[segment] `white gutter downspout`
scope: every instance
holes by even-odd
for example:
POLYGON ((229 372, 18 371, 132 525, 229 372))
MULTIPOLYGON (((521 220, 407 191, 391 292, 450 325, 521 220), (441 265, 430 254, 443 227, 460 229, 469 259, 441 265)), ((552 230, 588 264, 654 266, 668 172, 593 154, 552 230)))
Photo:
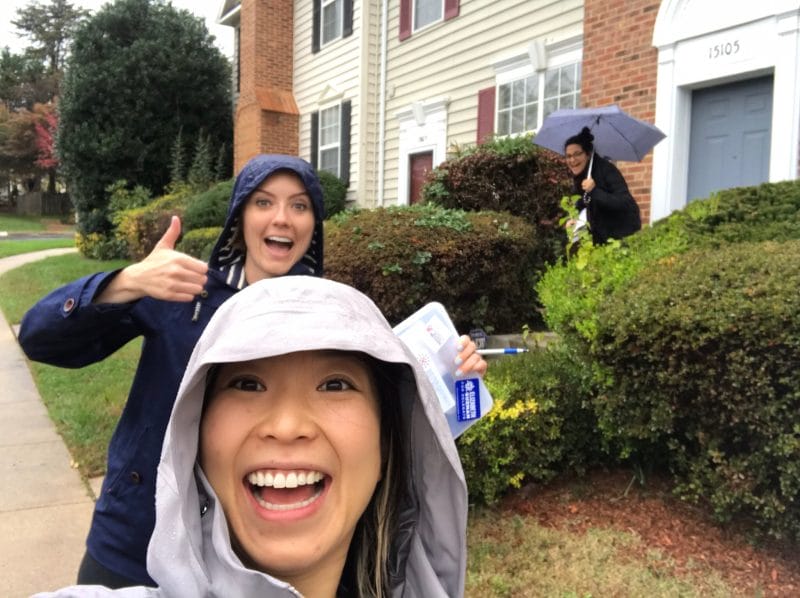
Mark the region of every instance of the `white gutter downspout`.
POLYGON ((388 0, 382 0, 381 33, 380 70, 379 99, 379 137, 378 142, 379 146, 378 150, 378 191, 377 204, 382 207, 384 203, 385 169, 385 124, 386 102, 386 79, 388 20, 388 0))

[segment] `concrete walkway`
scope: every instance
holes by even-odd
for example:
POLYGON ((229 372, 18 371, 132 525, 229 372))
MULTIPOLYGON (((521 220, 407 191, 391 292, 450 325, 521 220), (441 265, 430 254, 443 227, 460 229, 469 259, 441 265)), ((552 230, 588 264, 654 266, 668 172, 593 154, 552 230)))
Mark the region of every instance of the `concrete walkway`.
MULTIPOLYGON (((0 596, 11 598, 26 597, 37 591, 53 590, 68 585, 74 584, 93 510, 93 499, 89 488, 82 480, 78 472, 70 466, 70 455, 49 417, 36 389, 25 358, 8 323, 0 311, 0 475, 3 481, 3 490, 0 495, 0 596)), ((54 249, 0 259, 0 274, 29 262, 51 256, 76 251, 72 249, 54 249)))

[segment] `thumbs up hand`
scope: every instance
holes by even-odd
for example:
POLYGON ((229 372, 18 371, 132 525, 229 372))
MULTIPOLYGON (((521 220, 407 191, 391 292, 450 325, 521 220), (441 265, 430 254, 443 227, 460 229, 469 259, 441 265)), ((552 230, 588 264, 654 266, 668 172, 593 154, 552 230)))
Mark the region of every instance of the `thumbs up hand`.
POLYGON ((190 301, 202 291, 207 279, 208 267, 206 263, 174 249, 181 232, 181 222, 177 216, 173 216, 169 227, 148 256, 141 261, 127 267, 120 271, 94 301, 94 303, 122 303, 134 301, 147 296, 168 301, 190 301))

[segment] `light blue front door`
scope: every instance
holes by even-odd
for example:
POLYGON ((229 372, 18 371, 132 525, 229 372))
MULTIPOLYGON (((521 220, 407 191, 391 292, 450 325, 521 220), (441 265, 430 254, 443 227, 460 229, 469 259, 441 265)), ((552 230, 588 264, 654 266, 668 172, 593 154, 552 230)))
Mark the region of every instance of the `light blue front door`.
POLYGON ((773 85, 773 78, 769 76, 693 91, 692 96, 692 112, 688 192, 688 200, 707 197, 712 191, 734 187, 759 184, 768 180, 769 172, 773 85))

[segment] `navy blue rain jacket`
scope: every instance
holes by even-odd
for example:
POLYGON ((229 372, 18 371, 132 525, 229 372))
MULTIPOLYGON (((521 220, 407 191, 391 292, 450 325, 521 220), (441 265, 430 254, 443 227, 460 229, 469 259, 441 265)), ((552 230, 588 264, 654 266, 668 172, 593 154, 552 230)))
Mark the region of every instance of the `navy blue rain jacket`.
POLYGON ((87 551, 103 566, 139 584, 155 586, 146 569, 146 551, 155 521, 155 485, 163 438, 180 382, 194 346, 216 309, 227 299, 244 286, 244 252, 232 243, 245 200, 268 176, 279 170, 290 170, 301 178, 313 202, 315 226, 309 251, 288 273, 323 276, 323 243, 322 222, 325 216, 321 186, 313 168, 302 159, 283 155, 259 155, 248 162, 236 179, 224 228, 209 260, 208 282, 202 294, 190 302, 170 302, 148 298, 125 304, 92 304, 94 300, 117 272, 94 274, 77 280, 50 293, 27 312, 21 324, 19 342, 29 359, 63 367, 79 368, 102 360, 136 337, 144 336, 140 359, 127 401, 109 446, 106 477, 97 501, 87 542, 87 551))

